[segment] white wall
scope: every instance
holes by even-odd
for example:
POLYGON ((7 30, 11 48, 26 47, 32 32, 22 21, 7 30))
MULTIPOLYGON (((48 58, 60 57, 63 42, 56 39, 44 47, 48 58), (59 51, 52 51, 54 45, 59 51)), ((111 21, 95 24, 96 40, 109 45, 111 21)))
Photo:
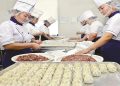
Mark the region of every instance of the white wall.
POLYGON ((9 19, 10 17, 9 12, 8 11, 13 7, 16 0, 0 0, 0 7, 1 5, 0 10, 0 23, 9 19))
POLYGON ((58 12, 59 18, 59 22, 60 20, 59 25, 59 34, 62 35, 71 36, 75 36, 77 30, 78 31, 79 31, 81 26, 79 22, 77 20, 78 16, 80 16, 82 12, 83 13, 85 11, 90 9, 91 10, 97 15, 98 15, 100 20, 103 21, 103 18, 100 14, 93 1, 94 0, 59 0, 58 4, 59 10, 59 14, 58 12))
POLYGON ((36 8, 44 12, 44 13, 41 17, 41 19, 46 19, 50 17, 51 16, 55 18, 56 20, 57 18, 57 11, 58 5, 57 4, 57 0, 38 0, 38 2, 35 7, 36 8))
MULTIPOLYGON (((52 17, 56 19, 56 22, 58 18, 58 13, 57 15, 58 11, 58 4, 57 0, 38 0, 38 2, 35 7, 35 8, 40 10, 44 12, 45 13, 41 16, 37 25, 39 27, 41 21, 47 19, 52 16, 52 17)), ((58 33, 58 22, 53 23, 55 24, 53 24, 49 27, 50 35, 57 35, 58 33)))

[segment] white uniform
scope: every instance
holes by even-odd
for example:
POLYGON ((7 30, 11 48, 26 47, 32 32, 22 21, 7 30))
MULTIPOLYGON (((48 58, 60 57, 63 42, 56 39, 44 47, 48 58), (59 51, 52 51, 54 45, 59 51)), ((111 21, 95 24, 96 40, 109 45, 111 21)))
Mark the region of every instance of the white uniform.
MULTIPOLYGON (((120 64, 120 11, 116 11, 114 12, 109 15, 109 19, 106 24, 103 30, 104 30, 104 34, 106 32, 110 33, 114 35, 111 40, 101 47, 101 49, 102 57, 103 57, 105 61, 109 61, 116 62, 120 64)), ((108 2, 113 1, 111 0, 95 0, 95 4, 96 3, 98 7, 102 6, 102 5, 107 3, 108 2)))
POLYGON ((2 46, 13 43, 20 43, 31 42, 31 39, 34 38, 33 36, 27 33, 24 29, 27 29, 25 27, 17 24, 9 20, 10 21, 3 22, 0 26, 0 42, 1 46, 2 46))
POLYGON ((38 30, 47 34, 49 34, 49 28, 44 25, 44 21, 41 21, 37 23, 36 26, 38 30))
MULTIPOLYGON (((14 43, 20 43, 31 42, 31 39, 34 37, 31 35, 27 33, 29 32, 25 32, 25 27, 23 26, 22 25, 19 21, 16 21, 18 20, 14 18, 16 17, 11 17, 11 19, 7 21, 2 23, 0 26, 0 34, 1 40, 0 38, 0 43, 2 47, 5 45, 11 44, 14 43)), ((11 60, 12 57, 16 55, 28 53, 32 53, 32 52, 31 48, 26 48, 18 50, 12 50, 15 48, 13 47, 14 48, 10 47, 13 49, 4 49, 4 53, 5 52, 3 56, 2 62, 2 66, 5 68, 15 63, 12 61, 11 60)), ((17 10, 21 12, 24 12, 29 13, 35 5, 37 0, 17 0, 12 10, 17 10)), ((28 18, 24 18, 25 20, 28 18)), ((26 17, 28 17, 27 15, 26 17)))
POLYGON ((111 39, 118 40, 120 41, 120 14, 119 13, 115 15, 108 20, 104 28, 105 29, 104 32, 108 32, 114 35, 115 36, 111 39))
POLYGON ((49 28, 44 25, 43 25, 38 28, 41 32, 47 33, 45 34, 49 34, 49 28))
POLYGON ((88 33, 97 33, 97 37, 101 37, 103 34, 102 29, 103 31, 103 24, 99 21, 95 21, 91 23, 93 24, 90 25, 90 32, 88 33))
POLYGON ((25 30, 32 35, 33 35, 40 32, 37 27, 36 27, 29 23, 25 24, 26 29, 25 30))
POLYGON ((84 25, 86 26, 82 26, 82 29, 81 27, 80 32, 87 34, 89 33, 89 27, 90 29, 89 25, 84 25))

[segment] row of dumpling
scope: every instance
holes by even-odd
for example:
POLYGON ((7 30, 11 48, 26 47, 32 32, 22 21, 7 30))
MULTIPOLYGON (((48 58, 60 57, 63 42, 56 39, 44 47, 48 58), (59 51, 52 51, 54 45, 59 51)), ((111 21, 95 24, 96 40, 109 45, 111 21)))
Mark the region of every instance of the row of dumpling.
POLYGON ((64 64, 59 64, 56 69, 54 73, 53 77, 49 85, 47 86, 59 86, 60 85, 60 81, 61 81, 64 70, 64 64))
POLYGON ((40 86, 40 82, 42 79, 49 66, 49 64, 45 64, 47 63, 44 64, 40 64, 42 65, 36 64, 30 69, 31 70, 27 72, 24 77, 23 77, 19 80, 22 82, 22 86, 40 86))
POLYGON ((20 79, 21 76, 22 78, 23 74, 23 70, 25 73, 25 68, 22 68, 23 64, 20 64, 20 65, 14 68, 13 69, 6 72, 0 77, 0 84, 4 86, 11 86, 9 85, 13 86, 13 82, 15 84, 14 82, 20 79))
POLYGON ((41 76, 39 75, 44 75, 45 71, 46 71, 45 68, 47 69, 47 68, 49 64, 44 63, 46 64, 36 64, 26 63, 22 63, 20 64, 14 68, 3 74, 0 78, 0 83, 4 86, 15 86, 13 85, 19 86, 17 85, 22 86, 24 85, 22 84, 29 83, 30 83, 31 77, 34 81, 33 77, 34 75, 38 76, 38 75, 41 76), (37 75, 36 74, 37 72, 37 75))
POLYGON ((25 76, 21 78, 20 81, 22 82, 23 86, 39 86, 40 84, 40 82, 43 77, 49 66, 50 65, 46 63, 44 64, 34 64, 32 68, 24 75, 25 76))
POLYGON ((83 86, 83 83, 94 83, 94 81, 93 77, 99 77, 103 74, 101 73, 116 72, 117 70, 117 68, 114 63, 84 63, 77 62, 73 63, 41 63, 43 64, 39 63, 36 64, 32 63, 23 63, 19 65, 5 73, 0 77, 0 84, 7 86, 26 86, 59 86, 71 86, 69 85, 76 86, 83 86))
POLYGON ((117 68, 115 64, 113 63, 84 63, 80 65, 82 66, 82 71, 83 81, 85 83, 94 83, 94 78, 92 77, 99 77, 103 74, 108 73, 112 73, 117 72, 117 68))
POLYGON ((40 86, 48 86, 52 79, 52 77, 54 74, 56 67, 57 69, 57 64, 53 64, 55 63, 51 64, 50 65, 46 71, 44 75, 44 76, 40 82, 40 86))

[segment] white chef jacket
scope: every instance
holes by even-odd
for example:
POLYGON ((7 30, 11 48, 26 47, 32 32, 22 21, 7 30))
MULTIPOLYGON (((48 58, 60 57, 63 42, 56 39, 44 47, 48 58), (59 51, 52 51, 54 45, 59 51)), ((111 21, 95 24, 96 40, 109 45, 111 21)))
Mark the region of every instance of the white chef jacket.
POLYGON ((27 33, 24 29, 27 29, 25 27, 17 24, 12 21, 8 20, 10 21, 3 22, 0 26, 0 43, 2 47, 5 45, 13 43, 20 43, 31 42, 31 39, 34 38, 33 36, 27 33))
POLYGON ((112 39, 117 40, 119 40, 120 42, 120 13, 118 13, 109 19, 104 27, 104 33, 107 32, 108 32, 114 35, 112 39))
POLYGON ((43 32, 47 34, 49 34, 49 28, 44 25, 40 26, 40 28, 37 28, 42 32, 43 32))
POLYGON ((44 21, 41 21, 37 23, 36 26, 38 30, 47 34, 50 34, 49 28, 44 25, 44 21))
POLYGON ((90 25, 90 32, 88 33, 97 33, 97 37, 101 37, 103 34, 102 29, 103 31, 103 24, 99 21, 95 21, 91 23, 93 24, 90 25))
POLYGON ((84 26, 82 26, 82 29, 81 27, 80 32, 87 34, 89 34, 89 28, 90 28, 88 24, 84 26))
POLYGON ((29 23, 28 23, 26 24, 25 25, 26 29, 25 30, 29 32, 27 33, 31 33, 29 34, 33 35, 40 32, 37 27, 36 27, 29 23))

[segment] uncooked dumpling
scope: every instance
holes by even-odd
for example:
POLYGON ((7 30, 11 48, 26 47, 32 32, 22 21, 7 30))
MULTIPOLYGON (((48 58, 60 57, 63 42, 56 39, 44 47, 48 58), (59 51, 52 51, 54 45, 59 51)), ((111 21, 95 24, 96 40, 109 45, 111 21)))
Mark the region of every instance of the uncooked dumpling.
POLYGON ((92 63, 91 66, 91 71, 93 76, 97 77, 101 75, 101 72, 97 66, 97 64, 92 63))
POLYGON ((105 63, 99 63, 98 65, 101 72, 102 73, 107 73, 108 72, 107 67, 105 63))
POLYGON ((114 63, 108 63, 107 65, 108 71, 113 73, 117 71, 117 68, 114 63))

